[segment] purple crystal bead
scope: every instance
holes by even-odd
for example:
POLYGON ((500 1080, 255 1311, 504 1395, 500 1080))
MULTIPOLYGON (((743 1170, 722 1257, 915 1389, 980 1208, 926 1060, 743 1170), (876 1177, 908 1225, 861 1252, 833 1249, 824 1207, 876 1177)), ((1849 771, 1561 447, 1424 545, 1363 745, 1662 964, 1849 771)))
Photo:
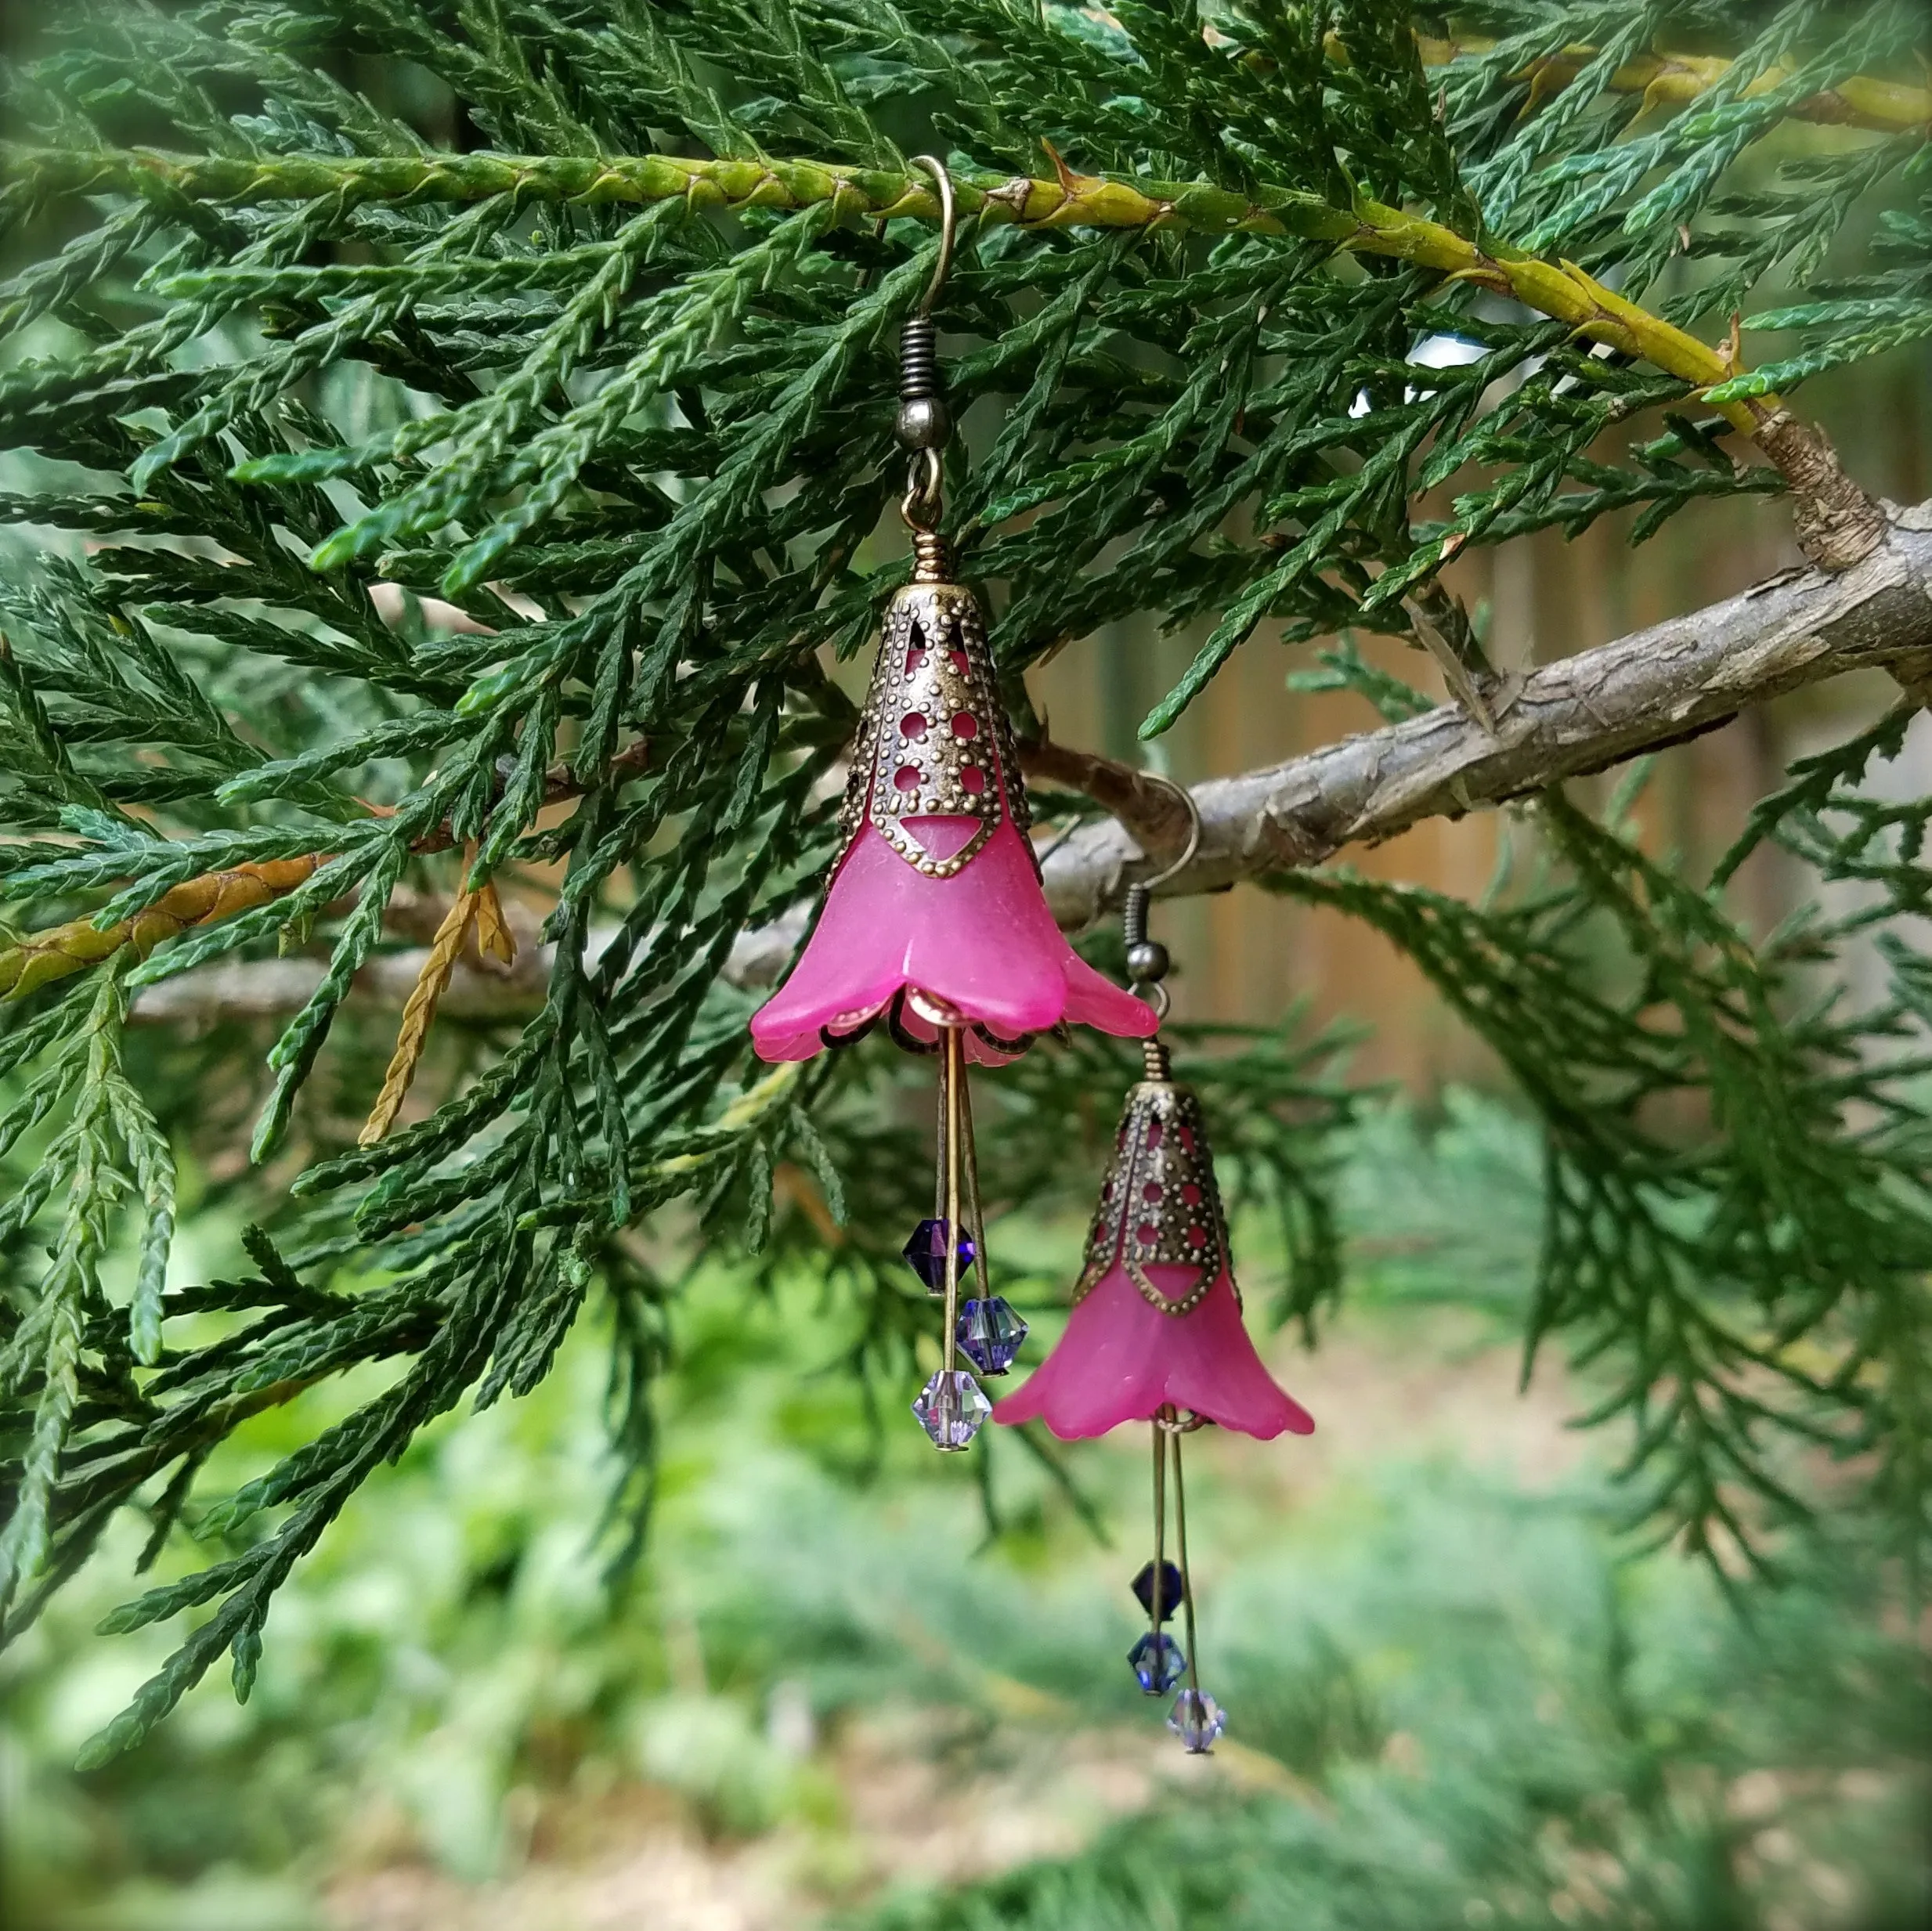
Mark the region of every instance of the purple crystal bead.
POLYGON ((942 1370, 934 1373, 912 1405, 912 1411, 937 1448, 942 1452, 955 1452, 965 1449, 991 1411, 991 1406, 970 1373, 956 1370, 949 1373, 942 1370))
POLYGON ((1186 1667, 1186 1658, 1176 1640, 1164 1633, 1143 1634, 1127 1657, 1143 1694, 1150 1695, 1165 1695, 1179 1680, 1186 1667))
MULTIPOLYGON (((945 1219, 930 1218, 921 1221, 902 1250, 905 1258, 931 1294, 943 1294, 944 1288, 948 1225, 945 1219)), ((976 1248, 971 1236, 962 1233, 958 1242, 958 1272, 962 1277, 974 1260, 976 1248)))
POLYGON ((1183 1690, 1175 1699, 1168 1719, 1168 1727, 1181 1738, 1188 1753, 1208 1754, 1226 1726, 1226 1713, 1210 1695, 1191 1687, 1183 1690))
POLYGON ((1007 1373, 1028 1331, 1027 1325, 1003 1298, 995 1296, 988 1299, 970 1298, 962 1305, 958 1318, 956 1335, 958 1345, 983 1374, 999 1375, 1007 1373))
MULTIPOLYGON (((1163 1622, 1179 1611, 1182 1605, 1184 1590, 1183 1579, 1177 1565, 1164 1561, 1160 1565, 1161 1585, 1158 1620, 1163 1622)), ((1155 1616, 1154 1587, 1156 1565, 1151 1561, 1144 1565, 1130 1586, 1143 1612, 1151 1617, 1155 1616)))

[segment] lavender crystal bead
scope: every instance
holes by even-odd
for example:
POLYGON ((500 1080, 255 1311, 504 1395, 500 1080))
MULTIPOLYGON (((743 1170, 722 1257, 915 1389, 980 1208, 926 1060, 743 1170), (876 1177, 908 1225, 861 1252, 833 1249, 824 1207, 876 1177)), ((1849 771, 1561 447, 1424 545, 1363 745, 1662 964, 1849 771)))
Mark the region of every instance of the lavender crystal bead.
POLYGON ((1208 1754, 1226 1726, 1226 1713, 1210 1695, 1191 1687, 1180 1691, 1168 1717, 1168 1727, 1181 1738, 1189 1754, 1208 1754))
POLYGON ((1128 1661, 1144 1695, 1163 1695, 1179 1680, 1186 1667, 1186 1658, 1177 1640, 1164 1633, 1143 1634, 1129 1653, 1128 1661))
POLYGON ((968 1299, 961 1308, 955 1330, 958 1345, 983 1374, 999 1375, 1007 1373, 1028 1331, 1027 1325, 1003 1298, 995 1296, 988 1299, 968 1299))
POLYGON ((949 1373, 942 1370, 934 1373, 912 1405, 912 1411, 937 1448, 942 1452, 956 1452, 966 1449, 991 1411, 991 1406, 970 1373, 956 1370, 949 1373))

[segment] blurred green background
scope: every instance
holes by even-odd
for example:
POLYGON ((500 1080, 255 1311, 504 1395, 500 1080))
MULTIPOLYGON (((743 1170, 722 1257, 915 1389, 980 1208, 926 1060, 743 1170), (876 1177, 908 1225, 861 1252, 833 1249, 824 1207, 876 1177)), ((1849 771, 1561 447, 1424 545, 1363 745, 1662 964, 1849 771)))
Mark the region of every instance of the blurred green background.
MULTIPOLYGON (((1162 909, 1183 1017, 1270 1021, 1299 998, 1316 1018, 1374 1016, 1352 1069, 1428 1098, 1371 1105, 1349 1137, 1341 1186, 1349 1273, 1342 1313, 1312 1355, 1288 1332, 1262 1340, 1280 1377, 1317 1416, 1316 1435, 1262 1445, 1205 1431, 1187 1449, 1204 1683, 1231 1719, 1212 1758, 1186 1758, 1123 1660, 1139 1626, 1128 1583, 1147 1556, 1146 1443, 1138 1431, 1067 1454, 1073 1492, 1013 1439, 942 1462, 901 1409, 873 1416, 846 1363, 850 1311, 803 1280, 768 1295, 720 1262, 673 1299, 652 1539, 637 1569, 609 1582, 608 1334, 587 1317, 534 1395, 437 1422, 364 1489, 276 1600, 255 1694, 239 1706, 217 1671, 139 1751, 85 1776, 74 1756, 179 1640, 175 1623, 105 1638, 93 1625, 129 1595, 143 1526, 132 1518, 0 1666, 0 1916, 10 1931, 1419 1931, 1592 1925, 1679 1931, 1915 1931, 1931 1920, 1932 1697, 1918 1588, 1828 1511, 1780 1588, 1730 1595, 1712 1572, 1626 1532, 1615 1429, 1575 1430, 1592 1383, 1547 1357, 1520 1391, 1519 1347, 1540 1225, 1536 1135, 1484 1085, 1495 1068, 1408 962, 1361 925, 1251 890, 1162 909)), ((1449 579, 1487 623, 1494 661, 1520 670, 1738 589, 1791 560, 1783 514, 1740 503, 1672 525, 1634 561, 1615 518, 1569 543, 1554 531, 1457 562, 1449 579)), ((1848 735, 1896 694, 1874 677, 1789 700, 1664 754, 1639 810, 1652 846, 1710 857, 1792 757, 1848 735)), ((1352 694, 1284 698, 1284 673, 1308 664, 1263 638, 1241 653, 1161 749, 1184 778, 1260 765, 1374 721, 1352 694)), ((1082 641, 1035 676, 1035 694, 1066 742, 1137 756, 1133 726, 1201 641, 1130 623, 1082 641)), ((1903 502, 1927 496, 1927 359, 1909 352, 1806 389, 1857 475, 1903 502)), ((1483 813, 1349 856, 1367 872, 1475 897, 1494 875, 1511 821, 1483 813)), ((260 1415, 209 1460, 198 1492, 228 1492, 370 1394, 353 1378, 260 1415)), ((993 1240, 1033 1272, 1028 1368, 1056 1331, 1082 1228, 1006 1222, 993 1240)), ((172 1269, 178 1281, 242 1272, 237 1220, 218 1210, 186 1215, 172 1269)), ((1764 930, 1810 886, 1761 868, 1740 882, 1764 930)), ((1251 1225, 1236 1240, 1262 1338, 1271 1236, 1251 1225)), ((153 1579, 200 1567, 210 1550, 175 1537, 153 1579)), ((379 99, 403 78, 361 67, 349 78, 379 99)), ((1432 672, 1399 652, 1389 666, 1434 690, 1432 672)), ((1932 782, 1922 734, 1905 781, 1932 782)), ((0 6, 0 34, 36 13, 0 6)))
MULTIPOLYGON (((143 1749, 93 1774, 74 1773, 74 1752, 166 1653, 168 1627, 103 1640, 90 1626, 125 1594, 138 1523, 4 1661, 7 1923, 18 1931, 296 1931, 298 1927, 750 1931, 760 1926, 1132 1928, 1573 1926, 1907 1930, 1927 1922, 1924 1860, 1932 1708, 1905 1583, 1829 1529, 1782 1589, 1729 1601, 1710 1572, 1623 1536, 1605 1435, 1569 1428, 1591 1388, 1547 1364, 1519 1396, 1515 1347, 1539 1224, 1535 1136, 1496 1102, 1453 1090, 1427 1119, 1392 1101, 1353 1128, 1342 1189, 1351 1256, 1349 1310, 1313 1355, 1277 1336, 1273 1365, 1320 1420, 1312 1440, 1194 1437, 1188 1460, 1204 1684, 1232 1713, 1212 1758, 1186 1757, 1123 1662, 1137 1625, 1128 1583, 1146 1554, 1145 1446, 1138 1431, 1070 1455, 1075 1496, 1013 1439, 942 1463, 897 1413, 870 1419, 837 1358, 848 1337, 808 1283, 762 1295, 715 1268, 677 1303, 657 1513, 646 1561, 622 1586, 603 1583, 605 1339, 587 1325, 534 1396, 438 1424, 369 1488, 277 1601, 257 1692, 244 1708, 211 1677, 143 1749)), ((262 1415, 208 1473, 220 1489, 248 1477, 368 1391, 344 1386, 262 1415)), ((1040 1359, 1082 1230, 1007 1224, 995 1237, 1039 1270, 1027 1363, 1040 1359)), ((232 1233, 202 1217, 177 1265, 220 1272, 232 1233)), ((1251 1284, 1266 1282, 1266 1234, 1240 1230, 1251 1284)))

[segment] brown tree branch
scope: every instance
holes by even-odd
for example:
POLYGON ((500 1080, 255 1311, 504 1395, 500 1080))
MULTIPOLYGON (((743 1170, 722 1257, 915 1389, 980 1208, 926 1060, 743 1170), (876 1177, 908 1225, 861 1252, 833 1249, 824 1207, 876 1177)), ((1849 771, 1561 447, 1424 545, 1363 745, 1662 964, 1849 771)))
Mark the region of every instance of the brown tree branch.
POLYGON ((1169 789, 1150 779, 1143 771, 1098 753, 1043 739, 1019 744, 1019 759, 1024 775, 1031 780, 1043 780, 1084 793, 1129 829, 1139 844, 1154 852, 1166 848, 1179 851, 1188 829, 1186 811, 1169 789))
MULTIPOLYGON (((1457 817, 1610 767, 1710 729, 1757 703, 1857 668, 1890 670, 1909 691, 1932 658, 1932 502, 1894 514, 1883 540, 1857 565, 1836 574, 1815 568, 1788 572, 1737 596, 1504 682, 1496 694, 1494 732, 1450 706, 1275 765, 1196 787, 1204 833, 1196 859, 1162 889, 1175 895, 1219 890, 1239 879, 1322 862, 1351 843, 1381 841, 1432 817, 1457 817)), ((1151 868, 1136 839, 1118 822, 1082 826, 1045 858, 1049 901, 1063 926, 1078 929, 1117 904, 1132 878, 1151 868)))
MULTIPOLYGON (((203 875, 173 887, 146 911, 100 930, 86 917, 31 933, 0 951, 0 1002, 24 998, 45 985, 101 963, 127 946, 142 956, 192 926, 216 923, 294 891, 327 861, 328 854, 318 852, 291 859, 241 864, 226 872, 203 875)), ((648 741, 640 738, 617 753, 602 770, 601 781, 616 788, 648 768, 648 741)), ((559 763, 546 772, 543 801, 546 805, 582 795, 586 785, 567 763, 559 763)), ((411 842, 410 850, 418 855, 448 850, 456 841, 450 822, 447 821, 411 842)), ((507 757, 499 761, 497 784, 498 794, 513 762, 507 757)), ((445 909, 438 905, 430 927, 433 933, 445 909)), ((367 808, 392 816, 388 807, 367 808)))
MULTIPOLYGON (((1880 546, 1847 571, 1793 570, 1732 597, 1499 684, 1492 731, 1452 705, 1273 765, 1195 787, 1203 833, 1197 857, 1162 889, 1175 896, 1224 889, 1239 880, 1323 862, 1351 843, 1381 841, 1432 817, 1457 817, 1615 765, 1714 727, 1751 706, 1856 669, 1883 668, 1916 699, 1932 691, 1932 501, 1894 514, 1880 546)), ((1132 879, 1170 860, 1185 831, 1175 801, 1130 766, 1048 741, 1021 749, 1027 775, 1083 790, 1117 817, 1081 826, 1045 851, 1042 869, 1049 903, 1063 927, 1079 929, 1117 906, 1132 879)), ((320 979, 320 960, 285 959, 211 965, 142 991, 133 1010, 137 1020, 188 1023, 283 1013, 299 1007, 320 979)), ((522 932, 516 966, 506 973, 460 963, 441 1009, 452 1018, 501 1019, 533 1009, 543 998, 549 953, 522 932)), ((743 933, 733 949, 725 976, 746 988, 771 985, 782 975, 807 923, 803 907, 774 925, 743 933)), ((428 953, 413 948, 377 955, 357 977, 356 998, 399 1007, 416 984, 428 953)), ((608 935, 590 934, 593 958, 608 935)))

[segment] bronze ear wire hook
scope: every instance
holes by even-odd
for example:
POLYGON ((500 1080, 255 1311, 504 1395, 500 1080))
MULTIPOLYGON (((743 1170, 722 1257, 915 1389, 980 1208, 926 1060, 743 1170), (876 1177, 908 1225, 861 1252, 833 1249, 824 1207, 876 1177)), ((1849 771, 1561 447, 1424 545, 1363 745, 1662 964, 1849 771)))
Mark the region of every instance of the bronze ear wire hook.
MULTIPOLYGON (((952 204, 952 184, 942 164, 931 156, 917 157, 909 165, 933 174, 938 182, 942 211, 941 247, 935 270, 916 312, 924 315, 931 312, 949 269, 957 224, 952 204)), ((890 211, 879 215, 873 226, 874 242, 883 242, 891 217, 890 211)), ((869 286, 874 270, 870 265, 861 272, 858 286, 861 291, 869 286)), ((523 193, 521 182, 515 192, 523 193)))
POLYGON ((1179 857, 1152 878, 1129 890, 1143 890, 1150 893, 1186 868, 1197 854, 1204 829, 1197 804, 1190 789, 1161 773, 1148 771, 1139 774, 1142 779, 1174 797, 1185 812, 1189 823, 1189 834, 1179 857))
MULTIPOLYGON (((1188 816, 1189 833, 1180 855, 1152 878, 1129 886, 1123 909, 1123 929, 1130 989, 1155 1008, 1157 1020, 1164 1022, 1172 1002, 1164 983, 1171 962, 1166 947, 1147 935, 1149 904, 1156 889, 1183 871, 1195 858, 1201 842, 1202 826, 1198 806, 1190 790, 1161 774, 1148 771, 1140 774, 1145 781, 1172 796, 1188 816)), ((1147 1042, 1150 1077, 1165 1077, 1165 1051, 1156 1040, 1147 1042)))
POLYGON ((932 316, 950 271, 957 238, 958 221, 956 200, 949 173, 942 161, 930 154, 913 158, 909 165, 930 175, 936 185, 942 215, 939 247, 933 272, 915 312, 902 324, 901 346, 901 407, 894 432, 911 454, 907 490, 901 503, 901 518, 918 536, 932 536, 940 522, 942 479, 940 452, 950 437, 951 420, 941 394, 937 359, 937 328, 932 316))
POLYGON ((941 205, 941 224, 939 251, 933 273, 916 312, 923 317, 930 317, 950 270, 957 236, 956 201, 949 173, 943 161, 931 155, 915 156, 909 164, 930 175, 937 186, 941 205))

